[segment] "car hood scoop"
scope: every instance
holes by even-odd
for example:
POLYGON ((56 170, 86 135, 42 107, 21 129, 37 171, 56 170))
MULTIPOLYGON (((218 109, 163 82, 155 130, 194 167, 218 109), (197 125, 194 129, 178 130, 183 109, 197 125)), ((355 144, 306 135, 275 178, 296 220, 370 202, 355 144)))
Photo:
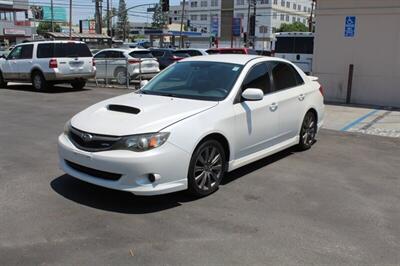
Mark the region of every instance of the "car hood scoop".
POLYGON ((153 132, 157 132, 162 129, 172 124, 192 116, 216 106, 219 102, 195 100, 180 98, 174 98, 162 96, 150 95, 132 93, 130 94, 122 95, 96 104, 84 110, 72 118, 71 122, 72 126, 82 131, 94 133, 102 135, 121 136, 153 132))
POLYGON ((113 104, 109 104, 111 105, 108 105, 107 109, 111 111, 121 112, 121 113, 138 114, 140 111, 140 109, 134 107, 123 105, 113 104))

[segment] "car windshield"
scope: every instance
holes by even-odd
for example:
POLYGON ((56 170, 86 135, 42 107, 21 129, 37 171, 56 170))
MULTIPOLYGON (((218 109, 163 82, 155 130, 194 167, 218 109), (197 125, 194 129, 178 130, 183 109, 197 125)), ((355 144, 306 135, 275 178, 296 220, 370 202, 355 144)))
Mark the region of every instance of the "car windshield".
POLYGON ((214 62, 202 62, 190 61, 188 62, 179 62, 165 70, 153 79, 144 87, 140 91, 141 93, 148 94, 193 99, 215 101, 219 101, 225 99, 231 90, 239 75, 243 67, 242 65, 228 63, 214 62))

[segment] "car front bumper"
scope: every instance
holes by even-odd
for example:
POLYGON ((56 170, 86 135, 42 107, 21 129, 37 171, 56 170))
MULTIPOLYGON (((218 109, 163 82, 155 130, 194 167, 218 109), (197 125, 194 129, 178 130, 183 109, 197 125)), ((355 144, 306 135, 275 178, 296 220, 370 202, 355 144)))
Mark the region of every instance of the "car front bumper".
POLYGON ((168 142, 157 148, 146 152, 137 152, 122 150, 114 150, 99 152, 88 152, 77 149, 71 142, 65 134, 61 134, 58 139, 58 146, 60 161, 60 168, 68 174, 74 177, 87 182, 104 187, 130 192, 137 195, 155 195, 168 193, 187 189, 187 176, 190 159, 190 155, 186 152, 174 145, 168 142), (118 180, 111 180, 94 176, 93 172, 99 171, 122 175, 118 180), (71 162, 80 166, 94 170, 90 172, 73 167, 67 162, 71 162), (149 181, 149 174, 157 174, 160 178, 153 182, 149 181))

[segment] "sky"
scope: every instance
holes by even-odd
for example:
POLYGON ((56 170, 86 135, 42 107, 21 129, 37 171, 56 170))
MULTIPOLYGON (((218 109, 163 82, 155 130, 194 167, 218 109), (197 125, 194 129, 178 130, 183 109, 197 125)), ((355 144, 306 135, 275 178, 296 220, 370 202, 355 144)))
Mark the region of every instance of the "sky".
MULTIPOLYGON (((80 19, 94 18, 94 4, 92 0, 73 0, 73 9, 72 7, 73 15, 73 22, 74 24, 78 23, 80 19)), ((151 22, 152 15, 146 12, 147 7, 140 7, 132 10, 129 14, 129 21, 134 22, 132 21, 144 22, 148 21, 151 22)), ((160 0, 125 0, 126 2, 127 8, 138 5, 143 4, 151 4, 158 3, 160 0)), ((69 0, 53 0, 54 6, 63 7, 67 9, 67 14, 69 14, 69 0)), ((38 6, 50 5, 51 0, 30 0, 30 5, 40 5, 38 6)), ((112 2, 112 6, 118 8, 119 0, 109 0, 112 2)), ((170 0, 170 5, 179 5, 179 0, 170 0)), ((103 0, 103 9, 106 9, 107 0, 103 0)))

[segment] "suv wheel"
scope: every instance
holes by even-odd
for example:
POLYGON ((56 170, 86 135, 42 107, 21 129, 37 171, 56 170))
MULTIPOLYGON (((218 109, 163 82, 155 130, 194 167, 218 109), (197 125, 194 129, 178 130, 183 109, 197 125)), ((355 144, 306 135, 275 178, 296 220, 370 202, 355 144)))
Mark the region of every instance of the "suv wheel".
POLYGON ((127 75, 126 71, 127 72, 125 68, 120 68, 116 70, 115 75, 116 80, 119 85, 126 85, 127 83, 127 75))
POLYGON ((34 72, 32 76, 32 84, 35 90, 40 91, 42 91, 46 89, 47 83, 42 74, 43 73, 38 72, 34 72))
POLYGON ((206 196, 216 191, 224 175, 226 164, 225 152, 221 144, 215 140, 208 140, 201 144, 194 152, 191 159, 188 176, 188 191, 195 196, 206 196))
POLYGON ((305 115, 300 132, 300 139, 299 144, 298 146, 300 150, 306 150, 311 148, 311 147, 315 142, 315 138, 317 130, 317 122, 314 113, 310 112, 309 112, 305 115))
POLYGON ((77 80, 79 81, 75 81, 71 82, 71 87, 72 85, 73 89, 77 90, 81 90, 85 87, 86 83, 86 81, 84 80, 77 80))
POLYGON ((2 72, 0 72, 0 88, 6 88, 7 86, 7 82, 4 80, 2 72))

